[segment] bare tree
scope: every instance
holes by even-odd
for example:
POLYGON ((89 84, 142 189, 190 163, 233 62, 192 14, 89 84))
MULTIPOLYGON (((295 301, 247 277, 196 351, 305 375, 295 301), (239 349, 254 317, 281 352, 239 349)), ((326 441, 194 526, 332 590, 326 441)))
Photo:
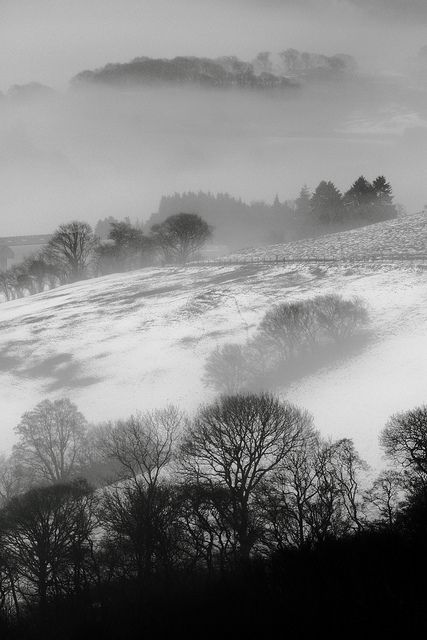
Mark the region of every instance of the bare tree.
POLYGON ((409 411, 397 413, 392 416, 381 433, 380 439, 380 443, 388 457, 394 462, 400 465, 410 473, 418 475, 425 481, 427 472, 427 404, 409 411))
POLYGON ((25 490, 29 488, 25 471, 19 463, 19 462, 13 454, 7 457, 3 454, 0 454, 0 507, 7 503, 11 498, 21 493, 25 490))
POLYGON ((265 537, 268 547, 277 547, 281 549, 292 547, 303 548, 317 542, 321 542, 331 537, 336 538, 355 530, 361 530, 365 523, 364 516, 364 497, 360 485, 360 472, 365 470, 366 466, 355 451, 353 443, 346 439, 333 442, 323 442, 314 430, 308 428, 299 447, 290 452, 279 466, 273 477, 264 487, 260 502, 265 515, 265 537))
POLYGON ((156 486, 155 497, 146 487, 136 486, 132 484, 110 488, 104 491, 100 514, 104 532, 103 547, 112 545, 121 550, 121 558, 118 564, 119 569, 128 575, 134 573, 140 581, 149 580, 154 570, 167 572, 180 560, 181 532, 182 528, 180 517, 180 502, 173 487, 161 483, 156 486))
POLYGON ((2 271, 0 274, 0 291, 2 291, 6 301, 12 300, 13 294, 13 279, 10 271, 2 271))
POLYGON ((406 485, 407 484, 403 474, 394 470, 385 470, 374 481, 372 485, 366 493, 366 502, 374 507, 377 521, 384 523, 390 526, 394 525, 402 505, 405 493, 406 485))
POLYGON ((75 484, 57 484, 49 487, 37 488, 10 500, 0 513, 0 530, 2 542, 9 561, 16 569, 19 579, 17 587, 22 597, 28 601, 35 594, 42 610, 46 607, 49 597, 80 590, 84 576, 84 558, 89 549, 89 538, 96 525, 92 503, 93 497, 89 488, 83 483, 75 484))
POLYGON ((232 508, 232 521, 239 547, 239 554, 242 559, 247 559, 256 540, 256 530, 252 508, 254 495, 260 483, 268 479, 283 459, 300 444, 303 433, 310 421, 310 416, 287 402, 282 403, 270 394, 224 396, 212 404, 201 408, 193 424, 187 427, 181 445, 181 468, 185 478, 194 481, 227 488, 230 493, 232 508))
POLYGON ((93 256, 94 251, 97 246, 98 241, 91 228, 86 222, 73 221, 66 224, 60 225, 51 238, 45 251, 45 255, 53 262, 63 266, 70 281, 76 281, 85 277, 89 263, 93 256))
POLYGON ((187 534, 187 543, 184 549, 186 559, 192 567, 203 566, 211 573, 218 569, 223 573, 229 565, 230 559, 234 559, 236 554, 236 537, 232 522, 233 507, 230 493, 227 488, 207 483, 197 482, 193 484, 183 483, 180 488, 180 517, 187 534))
POLYGON ((341 295, 331 294, 307 300, 283 303, 272 307, 265 315, 260 324, 256 340, 270 350, 273 355, 279 353, 282 359, 292 358, 300 355, 305 351, 312 351, 319 343, 332 340, 339 343, 347 339, 368 323, 368 311, 360 299, 344 299, 341 295))
POLYGON ((208 357, 205 366, 203 380, 206 385, 215 389, 218 393, 231 395, 255 390, 265 390, 268 386, 268 376, 271 372, 273 355, 270 351, 271 344, 266 345, 264 341, 256 338, 243 344, 227 343, 216 348, 208 357))
POLYGON ((118 479, 125 481, 115 490, 106 490, 104 500, 104 519, 109 522, 116 534, 122 533, 130 541, 137 563, 138 577, 149 576, 152 572, 156 556, 158 556, 161 533, 159 526, 159 519, 165 518, 167 504, 165 490, 162 481, 173 458, 177 432, 185 416, 172 405, 163 410, 149 411, 132 416, 127 420, 106 426, 101 437, 101 445, 105 456, 117 463, 118 479))
POLYGON ((9 287, 13 290, 15 298, 21 298, 25 296, 26 292, 30 294, 34 293, 34 284, 32 279, 22 264, 15 265, 7 272, 9 277, 9 287))
POLYGON ((244 345, 227 343, 215 349, 209 356, 205 365, 204 381, 210 386, 220 393, 233 394, 241 392, 247 388, 250 376, 249 365, 246 355, 244 345))
POLYGON ((333 442, 327 442, 317 439, 311 446, 301 468, 295 467, 295 475, 290 484, 296 484, 298 501, 304 507, 298 510, 299 519, 293 518, 302 523, 301 530, 304 534, 304 543, 321 542, 329 538, 338 538, 353 531, 360 530, 365 526, 364 497, 361 485, 361 472, 366 470, 367 466, 357 453, 351 440, 344 439, 333 442))
POLYGON ((318 331, 318 327, 314 307, 312 301, 299 301, 280 304, 273 307, 267 312, 260 323, 258 337, 274 352, 280 351, 282 359, 294 357, 299 354, 301 350, 313 347, 316 342, 318 331))
POLYGON ((264 513, 265 525, 265 538, 269 547, 284 549, 290 547, 304 548, 313 540, 309 515, 311 506, 318 496, 318 480, 316 464, 316 457, 320 442, 318 433, 308 424, 298 447, 293 449, 279 465, 271 480, 264 484, 260 497, 261 509, 264 513))
POLYGON ((123 222, 113 221, 108 224, 110 230, 107 242, 99 244, 96 251, 97 265, 98 271, 103 274, 123 271, 127 271, 145 266, 153 261, 154 253, 154 244, 152 239, 145 236, 141 228, 134 226, 128 220, 123 222))
POLYGON ((363 302, 360 298, 346 299, 337 294, 330 294, 316 297, 313 301, 317 320, 320 329, 327 337, 337 342, 341 342, 348 339, 367 324, 369 318, 367 309, 363 302))
POLYGON ((342 503, 347 514, 352 527, 362 531, 364 524, 363 505, 363 495, 361 489, 361 473, 366 472, 369 468, 367 464, 361 458, 356 450, 352 441, 346 437, 330 444, 331 462, 330 473, 337 483, 336 485, 342 497, 342 503))
POLYGON ((164 222, 154 225, 151 230, 153 239, 162 250, 167 261, 177 262, 183 264, 187 262, 191 256, 203 246, 212 235, 212 229, 201 217, 196 214, 188 213, 180 213, 168 217, 164 222))
POLYGON ((142 486, 149 489, 154 489, 158 482, 162 473, 172 461, 177 432, 185 418, 183 413, 173 406, 169 406, 165 409, 138 413, 126 420, 107 425, 101 438, 102 446, 105 455, 119 464, 119 478, 132 480, 135 486, 142 486))
POLYGON ((19 440, 14 449, 14 454, 19 461, 32 472, 36 480, 51 482, 64 482, 75 476, 79 469, 84 453, 85 436, 87 427, 86 419, 68 398, 53 401, 45 400, 40 403, 31 411, 24 414, 15 430, 19 440))

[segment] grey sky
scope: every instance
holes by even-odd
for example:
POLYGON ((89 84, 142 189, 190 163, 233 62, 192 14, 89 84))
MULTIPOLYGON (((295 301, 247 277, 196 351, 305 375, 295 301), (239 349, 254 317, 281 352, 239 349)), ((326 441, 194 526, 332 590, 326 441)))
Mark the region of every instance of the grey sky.
POLYGON ((65 87, 70 77, 82 69, 100 66, 108 62, 128 60, 139 55, 165 57, 190 54, 211 56, 233 54, 249 58, 260 50, 278 51, 290 47, 329 54, 341 52, 357 55, 363 64, 373 64, 381 67, 397 64, 399 60, 414 54, 419 47, 426 43, 425 25, 427 18, 427 2, 421 0, 0 0, 0 51, 2 63, 0 69, 0 90, 6 90, 12 83, 23 83, 35 80, 59 87, 65 87))
POLYGON ((368 12, 377 16, 381 19, 395 19, 404 16, 409 21, 422 19, 427 20, 427 5, 425 0, 238 0, 242 6, 248 3, 265 7, 308 6, 312 9, 316 8, 321 11, 331 9, 336 12, 342 9, 347 5, 352 6, 363 12, 368 12))

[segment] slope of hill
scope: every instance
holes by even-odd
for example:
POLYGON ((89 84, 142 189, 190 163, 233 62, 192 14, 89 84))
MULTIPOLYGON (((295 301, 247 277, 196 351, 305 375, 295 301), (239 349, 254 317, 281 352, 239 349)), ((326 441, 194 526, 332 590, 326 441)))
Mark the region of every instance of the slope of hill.
POLYGON ((369 304, 372 320, 372 331, 368 342, 356 352, 345 354, 338 360, 314 366, 304 377, 290 376, 290 383, 274 390, 313 412, 317 425, 325 435, 353 437, 364 456, 378 463, 377 435, 391 412, 409 408, 425 400, 425 369, 427 306, 427 274, 421 267, 359 266, 350 270, 344 266, 231 265, 206 267, 146 269, 128 274, 114 275, 64 287, 28 298, 0 305, 0 399, 2 410, 2 429, 0 449, 13 444, 13 429, 21 414, 46 397, 69 396, 92 422, 127 416, 136 410, 176 403, 191 411, 201 402, 210 400, 215 393, 203 385, 203 370, 206 357, 217 346, 227 342, 243 342, 252 336, 265 311, 275 303, 335 291, 347 296, 359 295, 369 304))
POLYGON ((348 231, 326 235, 319 238, 303 240, 289 243, 276 244, 254 249, 243 250, 237 255, 255 258, 275 259, 275 257, 293 259, 324 259, 335 258, 344 259, 367 258, 380 258, 389 259, 427 257, 427 212, 424 212, 378 223, 348 231))

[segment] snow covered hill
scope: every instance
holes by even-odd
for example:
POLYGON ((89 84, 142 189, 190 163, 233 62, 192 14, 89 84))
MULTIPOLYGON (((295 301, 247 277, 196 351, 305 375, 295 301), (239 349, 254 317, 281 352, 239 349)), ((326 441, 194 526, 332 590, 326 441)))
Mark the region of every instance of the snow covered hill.
POLYGON ((310 239, 241 251, 239 255, 254 258, 277 258, 300 259, 315 258, 319 259, 330 258, 341 258, 345 259, 360 258, 366 258, 370 259, 376 257, 394 259, 401 257, 406 258, 427 257, 427 212, 424 212, 374 224, 349 231, 330 234, 314 239, 310 239))
POLYGON ((136 410, 177 403, 191 412, 201 402, 213 398, 213 391, 205 387, 202 380, 204 363, 211 350, 226 342, 243 342, 252 335, 266 310, 279 301, 304 298, 333 291, 348 296, 359 295, 369 304, 372 320, 372 332, 366 345, 355 352, 291 380, 289 385, 277 392, 312 411, 317 425, 325 435, 353 437, 363 455, 371 462, 379 463, 377 436, 391 412, 410 408, 427 400, 425 358, 427 351, 427 271, 424 265, 318 266, 280 265, 242 265, 146 269, 131 273, 110 276, 59 288, 42 294, 0 305, 0 389, 1 425, 0 449, 7 449, 14 441, 13 429, 22 413, 46 397, 69 396, 92 422, 127 416, 136 410))

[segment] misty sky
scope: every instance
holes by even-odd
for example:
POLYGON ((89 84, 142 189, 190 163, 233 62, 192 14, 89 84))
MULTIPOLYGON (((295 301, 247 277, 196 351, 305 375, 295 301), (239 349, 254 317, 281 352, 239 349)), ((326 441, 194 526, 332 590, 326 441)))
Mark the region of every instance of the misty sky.
POLYGON ((290 47, 329 54, 340 52, 356 55, 364 63, 390 68, 406 57, 414 54, 426 42, 427 4, 424 0, 0 0, 0 47, 1 53, 0 90, 5 90, 12 84, 35 80, 58 87, 64 87, 71 76, 85 68, 92 68, 113 61, 123 61, 142 55, 165 57, 190 54, 211 56, 233 54, 248 58, 261 50, 277 51, 290 47))

